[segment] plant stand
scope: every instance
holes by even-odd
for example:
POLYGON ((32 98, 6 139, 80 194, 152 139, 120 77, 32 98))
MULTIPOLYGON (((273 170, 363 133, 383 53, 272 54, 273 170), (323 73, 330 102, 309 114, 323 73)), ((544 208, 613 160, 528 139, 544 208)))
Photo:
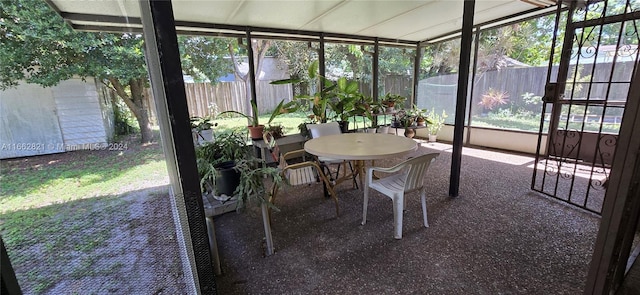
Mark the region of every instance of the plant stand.
POLYGON ((213 268, 215 275, 221 275, 220 259, 218 249, 213 217, 227 212, 234 211, 237 205, 237 201, 235 200, 228 201, 223 203, 223 202, 216 200, 211 196, 203 195, 203 202, 205 214, 207 231, 210 247, 210 252, 213 259, 213 268))
POLYGON ((266 247, 266 256, 269 256, 274 254, 274 250, 273 241, 271 230, 270 221, 268 210, 266 203, 262 202, 261 207, 262 219, 265 233, 266 247))

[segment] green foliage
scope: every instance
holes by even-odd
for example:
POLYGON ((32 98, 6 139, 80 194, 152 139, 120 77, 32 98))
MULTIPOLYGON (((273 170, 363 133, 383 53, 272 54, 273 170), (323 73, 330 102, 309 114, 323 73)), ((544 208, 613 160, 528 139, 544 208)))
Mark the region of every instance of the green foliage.
MULTIPOLYGON (((549 59, 552 38, 554 34, 555 15, 548 15, 508 25, 481 31, 478 47, 478 72, 477 76, 481 77, 483 72, 490 70, 497 70, 505 66, 507 62, 506 57, 534 66, 545 65, 549 59)), ((420 79, 454 73, 458 71, 460 50, 460 37, 429 45, 425 47, 420 69, 420 79)), ((562 39, 557 44, 562 45, 562 39)), ((558 35, 563 36, 562 30, 558 35)), ((556 52, 560 52, 557 47, 556 52)))
POLYGON ((355 111, 356 103, 362 98, 362 94, 359 91, 359 87, 357 81, 350 81, 343 77, 337 80, 336 85, 334 89, 334 93, 328 95, 329 98, 328 103, 330 108, 333 112, 333 119, 340 121, 347 121, 350 116, 363 114, 363 111, 355 111))
POLYGON ((196 148, 196 157, 203 160, 205 162, 214 165, 227 161, 235 161, 249 157, 251 154, 251 149, 247 144, 245 138, 242 134, 235 132, 228 133, 221 133, 216 135, 216 140, 213 142, 208 142, 196 148))
POLYGON ((225 133, 217 134, 215 142, 208 142, 203 145, 199 146, 195 149, 196 155, 196 162, 202 190, 205 191, 209 190, 209 185, 215 186, 217 174, 215 167, 223 162, 232 161, 236 162, 252 157, 250 145, 248 146, 244 136, 236 132, 225 133))
POLYGON ((387 93, 384 97, 381 103, 388 106, 392 106, 396 104, 400 105, 404 104, 407 99, 406 97, 397 94, 391 93, 387 93))
POLYGON ((269 166, 263 167, 263 159, 259 159, 254 157, 250 157, 237 162, 236 168, 240 173, 240 182, 233 195, 239 196, 237 208, 243 208, 247 202, 253 202, 259 205, 263 203, 270 204, 267 197, 270 192, 268 190, 265 185, 265 178, 271 179, 273 181, 273 185, 282 185, 283 181, 278 168, 269 166))
POLYGON ((236 42, 235 39, 218 37, 196 36, 178 36, 178 42, 181 54, 181 58, 182 66, 186 74, 188 74, 193 77, 195 81, 200 82, 207 80, 213 84, 217 83, 221 77, 222 77, 234 71, 232 61, 228 58, 229 52, 229 46, 232 42, 236 42))
POLYGON ((250 126, 259 126, 259 118, 256 104, 253 100, 251 103, 252 108, 252 112, 251 114, 245 113, 240 112, 235 110, 225 111, 219 114, 220 117, 224 117, 226 116, 236 114, 234 115, 239 115, 245 118, 249 121, 250 126))
MULTIPOLYGON (((312 114, 308 117, 314 122, 327 122, 327 113, 330 101, 336 96, 334 92, 337 85, 337 83, 333 82, 318 74, 318 61, 313 61, 308 67, 308 80, 318 80, 320 84, 324 85, 323 89, 318 89, 314 94, 310 95, 303 94, 295 96, 294 100, 297 105, 296 109, 305 110, 311 110, 312 114)), ((276 85, 289 84, 294 84, 299 83, 304 80, 298 78, 292 78, 290 79, 286 79, 273 81, 270 83, 276 85)))
POLYGON ((272 46, 276 51, 276 57, 288 65, 289 73, 290 77, 297 77, 304 80, 306 82, 312 82, 308 80, 310 76, 308 72, 308 65, 312 63, 313 61, 318 59, 317 51, 311 49, 306 42, 281 40, 274 40, 272 46))
POLYGON ((190 118, 191 128, 197 130, 195 131, 199 132, 203 130, 209 130, 213 127, 217 125, 217 123, 212 123, 212 119, 208 117, 205 117, 193 116, 190 118))
POLYGON ((436 113, 435 108, 431 108, 433 109, 427 113, 426 116, 427 124, 427 128, 429 132, 429 134, 434 135, 436 135, 444 125, 445 121, 445 120, 448 116, 445 111, 444 109, 443 109, 441 114, 436 113))
POLYGON ((114 127, 116 136, 122 136, 131 134, 139 132, 139 128, 136 124, 135 117, 131 113, 129 109, 124 106, 120 103, 113 103, 114 119, 114 127))
POLYGON ((291 113, 296 112, 299 108, 299 104, 295 101, 291 101, 286 103, 282 99, 272 112, 268 120, 268 124, 270 127, 272 123, 275 118, 283 114, 291 113))

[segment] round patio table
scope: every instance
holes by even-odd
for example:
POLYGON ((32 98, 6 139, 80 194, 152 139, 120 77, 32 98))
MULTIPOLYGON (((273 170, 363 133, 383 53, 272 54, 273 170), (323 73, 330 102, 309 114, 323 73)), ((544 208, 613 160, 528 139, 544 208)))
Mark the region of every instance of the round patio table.
POLYGON ((344 160, 352 160, 356 161, 356 169, 355 173, 359 175, 361 185, 364 177, 364 160, 376 160, 390 158, 404 155, 417 150, 418 144, 412 139, 391 134, 365 133, 345 133, 343 134, 323 136, 309 140, 305 143, 304 148, 308 153, 318 156, 344 160))

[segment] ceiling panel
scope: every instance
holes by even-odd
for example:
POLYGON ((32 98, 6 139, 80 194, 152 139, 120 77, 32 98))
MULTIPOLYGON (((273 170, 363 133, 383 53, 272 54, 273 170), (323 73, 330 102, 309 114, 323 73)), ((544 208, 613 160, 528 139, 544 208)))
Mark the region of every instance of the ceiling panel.
POLYGON ((325 13, 331 10, 343 1, 333 1, 246 1, 240 10, 227 20, 231 24, 243 25, 250 24, 253 26, 276 28, 282 28, 299 30, 308 22, 325 13))
MULTIPOLYGON (((180 21, 266 28, 311 31, 415 41, 423 41, 460 30, 462 21, 463 0, 392 1, 388 0, 211 0, 207 1, 189 0, 173 0, 174 18, 180 21)), ((63 13, 139 17, 139 8, 137 0, 96 0, 90 1, 46 0, 63 13)), ((534 9, 534 6, 518 0, 477 0, 474 21, 477 24, 534 9)), ((71 23, 80 24, 78 20, 70 20, 71 23)))
POLYGON ((107 0, 86 2, 82 1, 69 1, 62 0, 58 1, 51 1, 60 11, 65 12, 84 14, 93 14, 113 16, 119 16, 138 17, 140 16, 139 3, 135 0, 107 0))
POLYGON ((318 30, 337 33, 344 33, 345 29, 352 34, 357 34, 371 27, 378 26, 385 23, 394 18, 399 17, 410 11, 428 3, 428 1, 379 1, 372 5, 371 1, 353 1, 347 2, 343 5, 304 27, 304 29, 318 31, 318 30))

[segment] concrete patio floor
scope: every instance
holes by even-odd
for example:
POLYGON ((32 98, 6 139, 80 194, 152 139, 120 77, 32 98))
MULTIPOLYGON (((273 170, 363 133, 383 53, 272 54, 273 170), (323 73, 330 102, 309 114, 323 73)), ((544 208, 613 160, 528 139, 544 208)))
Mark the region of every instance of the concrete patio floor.
MULTIPOLYGON (((279 194, 276 206, 282 211, 273 213, 273 231, 276 254, 264 258, 263 229, 258 208, 252 206, 240 214, 233 212, 217 216, 215 221, 223 274, 217 278, 218 294, 404 294, 408 293, 431 294, 577 294, 583 291, 600 219, 595 215, 531 191, 530 187, 534 158, 530 155, 522 155, 467 148, 463 152, 460 197, 448 197, 449 176, 451 161, 451 145, 421 142, 421 148, 412 155, 434 152, 441 152, 427 173, 429 228, 422 227, 420 200, 417 193, 410 194, 404 216, 404 236, 402 240, 393 239, 393 219, 391 201, 379 193, 373 193, 369 204, 368 223, 362 226, 362 191, 353 189, 347 182, 337 186, 341 215, 336 218, 333 201, 323 198, 321 186, 286 188, 279 194)), ((375 163, 379 166, 389 166, 403 160, 399 158, 375 163)))

